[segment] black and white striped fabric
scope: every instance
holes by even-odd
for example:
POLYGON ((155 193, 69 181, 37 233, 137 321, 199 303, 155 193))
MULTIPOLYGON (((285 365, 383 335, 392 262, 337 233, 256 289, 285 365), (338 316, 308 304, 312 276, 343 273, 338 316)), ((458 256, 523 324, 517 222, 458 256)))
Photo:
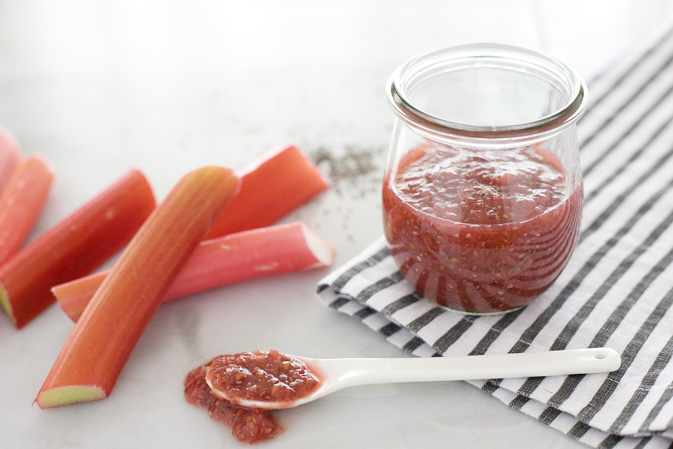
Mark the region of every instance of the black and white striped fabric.
POLYGON ((585 182, 585 203, 580 241, 567 268, 549 291, 525 309, 499 316, 473 317, 443 311, 415 292, 400 275, 381 237, 358 257, 320 281, 317 294, 328 306, 358 319, 402 349, 419 356, 455 355, 554 350, 606 346, 619 350, 624 363, 618 371, 608 374, 478 381, 471 383, 511 406, 594 448, 656 448, 672 446, 673 436, 673 199, 673 27, 656 35, 590 83, 590 105, 578 128, 585 182))

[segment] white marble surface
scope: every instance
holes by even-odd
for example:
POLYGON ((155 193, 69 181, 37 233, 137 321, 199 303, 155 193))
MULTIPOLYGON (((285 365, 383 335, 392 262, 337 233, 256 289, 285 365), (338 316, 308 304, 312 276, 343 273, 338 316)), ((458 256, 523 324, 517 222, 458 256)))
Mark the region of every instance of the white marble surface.
MULTIPOLYGON (((0 124, 16 133, 26 154, 41 153, 53 166, 58 177, 35 233, 44 231, 133 166, 144 170, 160 199, 187 169, 206 164, 220 164, 238 168, 275 146, 294 141, 310 155, 321 149, 348 162, 348 151, 372 156, 370 170, 358 177, 335 181, 332 189, 286 219, 305 221, 338 248, 337 265, 345 262, 381 233, 379 186, 392 119, 383 91, 389 74, 400 63, 419 52, 446 45, 475 41, 494 41, 523 45, 550 52, 578 69, 587 79, 672 16, 673 6, 669 0, 471 1, 258 1, 254 2, 127 0, 112 2, 25 0, 0 0, 0 124)), ((314 271, 255 281, 197 295, 161 307, 128 362, 111 397, 103 401, 49 410, 30 405, 73 325, 55 305, 19 332, 0 316, 0 448, 135 448, 238 447, 229 433, 182 399, 182 381, 189 370, 218 353, 272 348, 312 356, 404 356, 364 326, 321 305, 314 296, 315 284, 327 271, 314 271)), ((389 448, 450 447, 474 448, 515 447, 576 448, 580 444, 508 408, 495 399, 463 383, 355 387, 319 402, 278 414, 287 431, 263 447, 385 447, 389 448)), ((329 165, 320 165, 329 176, 329 165)))

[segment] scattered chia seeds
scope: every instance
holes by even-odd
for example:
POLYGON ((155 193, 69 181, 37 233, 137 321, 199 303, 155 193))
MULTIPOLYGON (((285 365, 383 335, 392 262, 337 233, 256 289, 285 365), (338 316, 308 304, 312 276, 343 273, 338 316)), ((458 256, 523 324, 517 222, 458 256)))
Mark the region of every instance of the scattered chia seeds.
POLYGON ((375 185, 377 192, 381 179, 383 168, 377 161, 378 157, 383 154, 383 147, 362 147, 354 145, 347 145, 341 153, 323 146, 319 147, 308 153, 309 158, 328 176, 335 190, 341 195, 344 182, 347 187, 358 187, 360 198, 372 192, 371 183, 375 185), (370 186, 362 185, 363 181, 370 186), (374 174, 375 178, 370 177, 374 174))

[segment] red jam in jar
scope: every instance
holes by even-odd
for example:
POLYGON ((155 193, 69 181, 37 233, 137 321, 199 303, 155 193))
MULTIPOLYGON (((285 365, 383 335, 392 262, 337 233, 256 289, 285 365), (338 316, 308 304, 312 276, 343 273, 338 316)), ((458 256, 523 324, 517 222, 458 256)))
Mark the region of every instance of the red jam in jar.
POLYGON ((482 314, 504 312, 524 306, 547 289, 559 275, 567 263, 578 237, 583 195, 581 185, 568 195, 565 190, 566 182, 563 170, 555 156, 538 146, 525 147, 514 151, 464 151, 441 145, 425 145, 409 152, 400 162, 396 174, 384 182, 383 197, 385 233, 393 256, 405 278, 411 282, 419 293, 450 309, 469 313, 482 314))
POLYGON ((488 314, 508 312, 526 305, 546 291, 565 268, 577 243, 583 202, 582 180, 576 124, 586 108, 586 87, 578 74, 557 59, 525 48, 493 43, 476 43, 438 49, 416 56, 397 68, 389 79, 387 96, 395 118, 383 189, 384 230, 391 253, 400 271, 418 292, 445 308, 471 314, 488 314))

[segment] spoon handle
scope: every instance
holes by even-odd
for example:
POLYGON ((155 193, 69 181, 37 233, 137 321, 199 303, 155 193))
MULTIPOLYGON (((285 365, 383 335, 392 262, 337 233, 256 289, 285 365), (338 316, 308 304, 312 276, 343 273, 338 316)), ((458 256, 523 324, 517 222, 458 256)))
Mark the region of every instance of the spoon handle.
POLYGON ((612 372, 621 366, 621 358, 617 352, 609 348, 591 348, 533 353, 519 353, 488 355, 448 357, 372 359, 332 359, 334 369, 340 373, 340 387, 385 383, 441 381, 528 377, 612 372))

